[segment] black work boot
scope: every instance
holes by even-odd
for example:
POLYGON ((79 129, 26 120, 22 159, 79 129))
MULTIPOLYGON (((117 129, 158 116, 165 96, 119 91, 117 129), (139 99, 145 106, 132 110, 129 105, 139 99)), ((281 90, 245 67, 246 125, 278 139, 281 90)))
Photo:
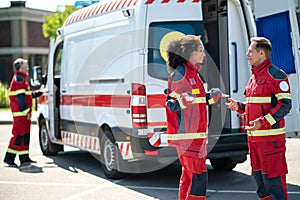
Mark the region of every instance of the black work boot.
POLYGON ((6 154, 4 160, 4 164, 5 162, 8 166, 9 167, 13 167, 17 168, 18 167, 16 163, 14 161, 16 156, 17 155, 12 153, 6 152, 6 154))
POLYGON ((22 154, 24 155, 19 155, 19 157, 21 165, 25 163, 36 163, 36 161, 34 161, 29 158, 29 154, 22 154))

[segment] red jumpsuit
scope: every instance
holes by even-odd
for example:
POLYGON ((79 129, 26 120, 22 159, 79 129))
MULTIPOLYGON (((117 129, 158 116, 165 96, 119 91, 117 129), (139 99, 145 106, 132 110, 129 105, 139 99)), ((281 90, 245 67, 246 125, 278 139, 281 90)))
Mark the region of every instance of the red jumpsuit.
POLYGON ((248 142, 250 154, 252 170, 252 173, 257 183, 258 187, 257 194, 262 199, 287 199, 286 181, 287 167, 285 155, 286 148, 285 143, 285 128, 284 116, 288 114, 291 108, 291 99, 289 82, 286 74, 277 67, 272 64, 269 58, 260 65, 253 67, 252 70, 253 74, 246 87, 246 100, 245 104, 239 103, 239 108, 238 112, 245 113, 246 126, 251 121, 258 119, 262 125, 257 131, 248 131, 248 142))
POLYGON ((167 107, 166 111, 167 115, 167 134, 174 134, 168 138, 170 144, 176 147, 179 159, 182 165, 182 173, 179 186, 179 200, 192 199, 206 199, 207 174, 206 163, 206 151, 207 129, 208 122, 207 117, 206 98, 206 94, 203 83, 195 66, 190 63, 178 67, 169 77, 168 84, 168 95, 166 103, 167 107), (182 93, 189 93, 195 98, 194 101, 187 101, 182 97, 182 93))
POLYGON ((17 155, 18 153, 21 164, 26 162, 30 162, 29 155, 30 128, 31 124, 31 120, 27 118, 27 114, 31 113, 32 101, 32 95, 30 91, 29 85, 27 81, 27 74, 17 71, 14 75, 10 85, 10 105, 13 117, 12 137, 9 144, 4 161, 13 165, 16 154, 17 155))

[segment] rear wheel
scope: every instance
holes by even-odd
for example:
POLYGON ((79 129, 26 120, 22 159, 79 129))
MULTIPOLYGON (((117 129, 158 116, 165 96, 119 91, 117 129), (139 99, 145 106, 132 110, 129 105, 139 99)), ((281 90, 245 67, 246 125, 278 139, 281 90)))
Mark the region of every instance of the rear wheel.
POLYGON ((115 179, 123 178, 126 175, 118 170, 120 169, 119 163, 123 161, 121 157, 120 153, 116 145, 112 141, 112 139, 109 139, 106 134, 103 134, 102 138, 101 139, 101 154, 102 166, 104 173, 108 178, 115 179))
POLYGON ((211 164, 214 169, 219 170, 224 170, 228 171, 232 170, 236 166, 238 162, 234 159, 232 157, 228 157, 226 158, 214 159, 210 159, 211 164))
POLYGON ((60 151, 63 151, 63 145, 60 145, 52 143, 49 137, 49 132, 46 125, 45 120, 41 120, 39 126, 39 142, 41 150, 42 151, 44 155, 58 155, 56 154, 60 151))

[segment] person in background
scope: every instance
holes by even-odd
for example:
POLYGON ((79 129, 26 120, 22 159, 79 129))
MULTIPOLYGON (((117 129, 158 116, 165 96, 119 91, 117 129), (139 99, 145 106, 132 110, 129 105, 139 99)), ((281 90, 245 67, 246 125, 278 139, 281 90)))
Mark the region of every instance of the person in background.
POLYGON ((229 109, 245 115, 245 122, 248 135, 248 142, 253 176, 258 186, 257 193, 260 199, 267 200, 288 200, 286 185, 287 164, 285 155, 286 149, 286 141, 284 117, 288 114, 292 106, 289 81, 285 72, 273 65, 270 59, 272 48, 270 41, 262 37, 251 38, 251 43, 246 54, 252 67, 252 75, 247 84, 245 94, 247 100, 243 103, 230 98, 226 105, 229 109))
POLYGON ((10 107, 12 112, 13 118, 12 137, 10 140, 5 156, 4 161, 8 166, 13 167, 18 167, 15 161, 16 155, 19 155, 20 165, 20 170, 27 167, 31 167, 30 164, 36 161, 31 160, 29 156, 30 131, 31 123, 32 101, 32 97, 36 97, 40 96, 43 92, 34 92, 30 91, 30 89, 27 78, 29 69, 27 62, 28 61, 21 58, 17 58, 13 64, 15 72, 10 85, 10 107))
POLYGON ((167 68, 169 73, 166 105, 168 142, 171 146, 175 146, 182 166, 182 172, 179 185, 179 200, 194 199, 206 199, 207 176, 206 161, 206 146, 208 122, 207 115, 208 115, 206 105, 216 103, 223 94, 219 89, 214 88, 208 93, 206 93, 203 82, 198 71, 205 56, 204 47, 200 37, 201 36, 187 35, 180 39, 175 39, 170 42, 167 48, 167 68))

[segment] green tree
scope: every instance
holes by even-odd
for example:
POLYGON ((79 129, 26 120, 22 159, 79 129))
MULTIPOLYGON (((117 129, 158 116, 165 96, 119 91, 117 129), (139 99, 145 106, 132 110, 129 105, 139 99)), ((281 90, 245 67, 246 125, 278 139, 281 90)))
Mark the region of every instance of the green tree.
POLYGON ((0 108, 8 108, 9 106, 9 88, 7 84, 3 83, 0 80, 0 108))
POLYGON ((79 9, 74 6, 66 6, 63 12, 59 10, 59 6, 57 9, 52 15, 46 16, 44 18, 45 21, 42 26, 43 30, 43 34, 45 38, 54 39, 57 37, 56 30, 62 26, 64 22, 70 14, 79 9))

